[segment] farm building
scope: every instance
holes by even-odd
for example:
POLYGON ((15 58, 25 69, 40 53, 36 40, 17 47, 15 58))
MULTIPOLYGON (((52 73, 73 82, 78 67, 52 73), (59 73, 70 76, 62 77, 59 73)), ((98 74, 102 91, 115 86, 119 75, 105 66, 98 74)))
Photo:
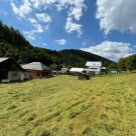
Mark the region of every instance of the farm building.
POLYGON ((107 74, 108 72, 106 67, 101 67, 101 74, 107 74))
POLYGON ((32 78, 40 78, 44 77, 49 76, 50 72, 51 74, 51 69, 47 66, 40 62, 33 62, 22 66, 22 68, 26 70, 29 74, 29 77, 32 78))
POLYGON ((62 68, 60 72, 60 73, 64 74, 68 72, 70 70, 67 68, 62 68))
POLYGON ((111 69, 109 72, 112 74, 118 74, 119 72, 119 71, 115 69, 111 69))
POLYGON ((88 61, 88 63, 87 61, 85 65, 90 72, 94 72, 96 74, 100 74, 102 69, 102 62, 100 61, 88 61))
POLYGON ((90 72, 90 70, 85 68, 72 68, 68 71, 71 73, 80 73, 78 74, 83 73, 89 74, 90 72))
POLYGON ((23 68, 16 63, 13 59, 9 58, 0 58, 0 82, 4 82, 17 81, 23 81, 25 77, 25 72, 23 68))
POLYGON ((69 71, 72 73, 82 73, 84 69, 85 68, 71 68, 69 71))

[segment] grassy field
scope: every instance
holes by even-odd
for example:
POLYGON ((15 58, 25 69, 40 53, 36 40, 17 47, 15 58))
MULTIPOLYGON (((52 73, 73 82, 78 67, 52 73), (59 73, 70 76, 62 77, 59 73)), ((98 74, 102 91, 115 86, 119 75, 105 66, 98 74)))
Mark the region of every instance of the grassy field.
POLYGON ((117 75, 111 76, 95 77, 88 81, 81 81, 77 80, 77 77, 67 76, 60 76, 48 79, 34 80, 22 83, 0 84, 0 136, 136 136, 136 74, 127 74, 125 75, 117 75))

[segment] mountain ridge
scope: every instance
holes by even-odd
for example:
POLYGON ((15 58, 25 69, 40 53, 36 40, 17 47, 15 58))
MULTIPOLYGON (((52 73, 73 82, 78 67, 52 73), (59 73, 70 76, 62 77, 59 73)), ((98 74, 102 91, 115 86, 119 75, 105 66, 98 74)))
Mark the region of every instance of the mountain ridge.
POLYGON ((0 23, 0 57, 10 57, 12 58, 20 64, 28 63, 34 61, 40 61, 49 66, 50 65, 54 65, 54 64, 58 66, 58 65, 70 67, 82 67, 84 66, 86 61, 102 61, 104 65, 105 66, 107 66, 114 62, 112 61, 97 55, 80 50, 76 49, 67 49, 59 51, 52 50, 44 48, 38 47, 34 47, 34 46, 30 44, 30 42, 26 40, 22 34, 17 30, 12 27, 9 27, 1 22, 0 23))

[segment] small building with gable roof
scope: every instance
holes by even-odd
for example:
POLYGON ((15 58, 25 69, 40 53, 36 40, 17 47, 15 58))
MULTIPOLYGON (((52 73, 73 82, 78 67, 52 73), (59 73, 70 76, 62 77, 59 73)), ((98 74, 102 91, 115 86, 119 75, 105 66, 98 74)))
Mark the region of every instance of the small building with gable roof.
POLYGON ((49 76, 50 72, 51 74, 51 69, 47 66, 40 62, 34 62, 24 65, 22 65, 22 68, 26 70, 29 74, 29 78, 40 78, 44 77, 49 76))
POLYGON ((100 74, 102 69, 102 62, 100 61, 87 61, 85 65, 87 69, 91 72, 92 72, 96 74, 100 74))
POLYGON ((2 57, 4 58, 0 58, 0 82, 6 82, 19 81, 23 81, 25 78, 25 70, 11 58, 7 57, 2 57))

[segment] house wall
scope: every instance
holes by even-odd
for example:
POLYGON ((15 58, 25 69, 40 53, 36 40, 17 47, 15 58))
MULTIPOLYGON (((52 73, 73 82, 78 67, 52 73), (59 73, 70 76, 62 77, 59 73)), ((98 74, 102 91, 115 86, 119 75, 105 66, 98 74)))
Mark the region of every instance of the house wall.
POLYGON ((29 74, 30 78, 37 78, 42 77, 42 71, 29 70, 27 71, 29 74))
POLYGON ((100 74, 101 72, 101 67, 88 67, 89 71, 94 72, 96 74, 100 74))
POLYGON ((24 80, 24 70, 19 66, 21 65, 18 65, 15 61, 10 58, 6 60, 1 62, 0 65, 0 82, 4 82, 17 81, 24 80))
POLYGON ((8 74, 8 80, 13 81, 23 81, 25 76, 24 72, 18 71, 9 71, 8 74))
POLYGON ((31 70, 27 70, 28 74, 29 72, 29 77, 32 78, 38 78, 45 77, 49 75, 50 71, 45 71, 31 70))
POLYGON ((8 77, 8 71, 4 70, 6 71, 0 70, 0 80, 5 79, 9 78, 8 77))

